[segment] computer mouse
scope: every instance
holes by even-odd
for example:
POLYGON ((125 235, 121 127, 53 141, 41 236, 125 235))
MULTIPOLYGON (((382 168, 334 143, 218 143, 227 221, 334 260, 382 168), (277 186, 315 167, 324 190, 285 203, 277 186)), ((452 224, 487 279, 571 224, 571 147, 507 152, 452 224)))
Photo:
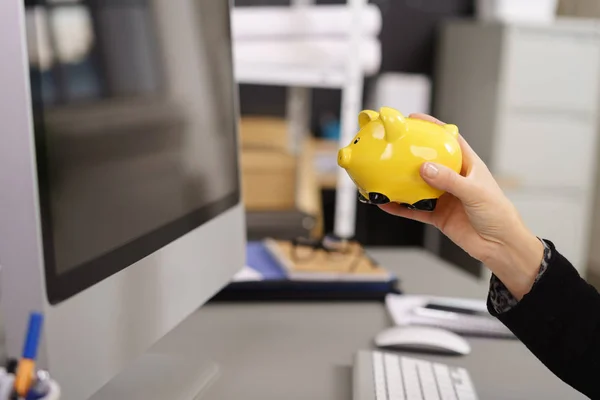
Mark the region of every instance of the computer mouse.
POLYGON ((380 332, 375 339, 375 343, 378 347, 387 348, 392 348, 402 350, 420 351, 458 355, 466 355, 470 353, 471 348, 468 342, 462 337, 455 333, 443 329, 427 327, 421 327, 404 326, 400 327, 393 327, 380 332))

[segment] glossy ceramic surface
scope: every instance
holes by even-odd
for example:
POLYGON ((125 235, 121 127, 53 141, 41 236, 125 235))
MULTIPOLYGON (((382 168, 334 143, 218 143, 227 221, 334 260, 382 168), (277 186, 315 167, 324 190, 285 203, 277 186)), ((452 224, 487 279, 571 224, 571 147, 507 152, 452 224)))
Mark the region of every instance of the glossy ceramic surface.
POLYGON ((429 186, 421 177, 419 171, 422 164, 427 161, 438 163, 460 172, 462 164, 462 155, 458 139, 458 128, 454 125, 440 125, 426 121, 405 117, 395 109, 384 107, 377 112, 370 110, 362 111, 359 115, 359 124, 360 130, 349 145, 339 150, 338 157, 338 165, 345 169, 358 188, 362 201, 374 204, 383 204, 389 202, 397 202, 410 208, 431 211, 435 208, 437 199, 444 193, 429 186))

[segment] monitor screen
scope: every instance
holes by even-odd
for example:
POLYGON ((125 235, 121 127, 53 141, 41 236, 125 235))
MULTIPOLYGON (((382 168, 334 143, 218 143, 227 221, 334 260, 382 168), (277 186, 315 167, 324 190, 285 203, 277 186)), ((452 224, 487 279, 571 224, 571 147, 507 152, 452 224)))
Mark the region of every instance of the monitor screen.
POLYGON ((228 12, 216 8, 229 8, 228 1, 195 0, 195 12, 183 17, 195 19, 195 32, 179 31, 176 21, 157 14, 152 0, 108 0, 102 1, 40 0, 25 1, 27 35, 42 228, 46 271, 46 285, 50 303, 55 304, 116 273, 205 223, 239 202, 235 93, 228 12))

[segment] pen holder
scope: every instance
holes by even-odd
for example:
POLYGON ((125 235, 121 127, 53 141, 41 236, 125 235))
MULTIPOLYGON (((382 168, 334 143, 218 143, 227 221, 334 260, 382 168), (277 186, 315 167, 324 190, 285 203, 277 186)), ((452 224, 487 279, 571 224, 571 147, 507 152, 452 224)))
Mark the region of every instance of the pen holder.
POLYGON ((421 177, 419 172, 422 164, 427 161, 444 165, 459 173, 462 167, 462 153, 458 138, 459 133, 456 125, 442 125, 420 119, 405 117, 395 109, 384 107, 378 111, 366 110, 359 114, 359 131, 349 145, 338 151, 338 165, 345 169, 358 188, 360 200, 365 203, 381 205, 391 202, 398 203, 408 208, 424 211, 434 211, 438 199, 444 192, 431 187, 421 177))
POLYGON ((33 380, 32 386, 26 396, 17 396, 14 386, 15 376, 12 372, 10 373, 4 368, 0 368, 0 400, 11 400, 15 399, 22 400, 60 400, 61 396, 61 392, 59 384, 54 380, 50 376, 46 371, 37 371, 36 376, 33 380))

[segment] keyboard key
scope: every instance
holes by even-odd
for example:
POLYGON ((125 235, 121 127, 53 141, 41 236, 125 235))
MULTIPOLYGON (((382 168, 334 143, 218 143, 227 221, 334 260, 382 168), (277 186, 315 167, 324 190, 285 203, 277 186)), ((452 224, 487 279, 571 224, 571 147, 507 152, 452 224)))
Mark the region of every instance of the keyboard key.
POLYGON ((438 392, 437 384, 431 363, 424 361, 419 361, 416 363, 421 383, 422 390, 424 400, 440 400, 438 392))
POLYGON ((447 365, 440 364, 435 363, 433 367, 436 375, 439 391, 441 395, 441 400, 457 400, 456 394, 452 380, 450 376, 450 371, 447 365))
POLYGON ((405 396, 403 383, 403 379, 400 367, 400 359, 397 355, 387 354, 384 357, 384 361, 386 373, 387 385, 388 390, 389 400, 406 400, 405 396))
POLYGON ((407 357, 401 357, 401 367, 404 378, 404 383, 407 400, 422 400, 423 398, 421 390, 421 385, 419 380, 419 376, 417 370, 417 366, 415 360, 407 357))
POLYGON ((387 394, 386 379, 384 367, 383 354, 379 352, 373 352, 373 362, 374 374, 376 397, 377 400, 389 400, 387 394))
POLYGON ((457 392, 459 400, 477 400, 477 399, 474 393, 469 391, 469 392, 458 390, 457 392))
POLYGON ((464 368, 460 368, 455 370, 455 376, 458 376, 458 378, 455 382, 455 386, 458 396, 460 400, 477 400, 475 393, 474 387, 470 379, 468 372, 464 368))

